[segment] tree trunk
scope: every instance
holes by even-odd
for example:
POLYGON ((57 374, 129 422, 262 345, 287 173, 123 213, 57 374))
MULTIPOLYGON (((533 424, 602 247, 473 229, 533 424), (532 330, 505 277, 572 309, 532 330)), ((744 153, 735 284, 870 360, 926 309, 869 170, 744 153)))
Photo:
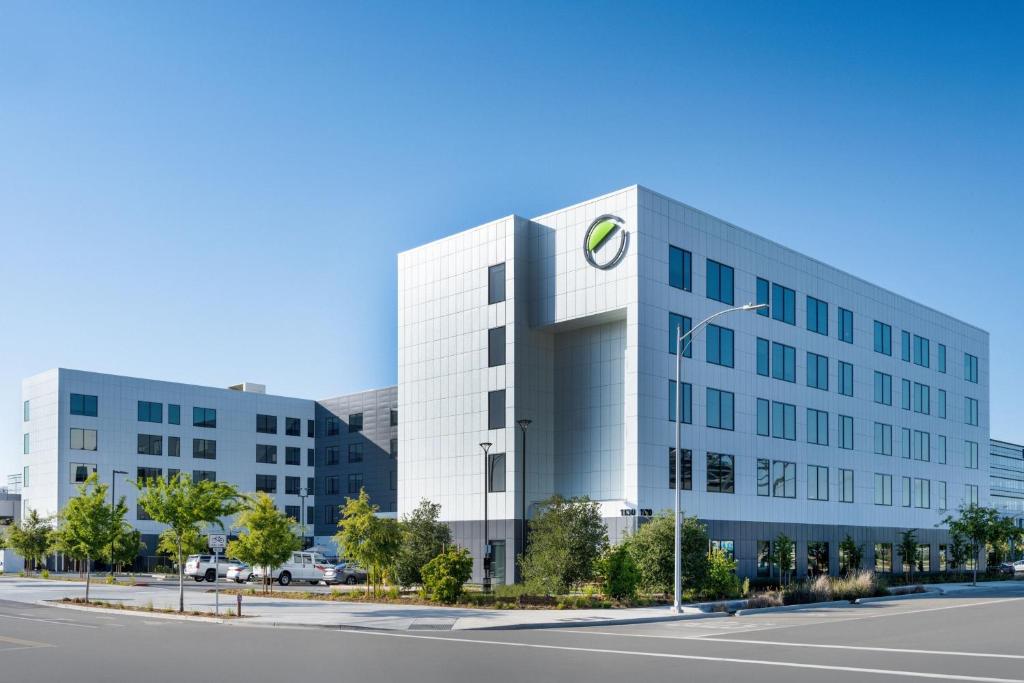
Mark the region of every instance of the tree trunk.
POLYGON ((87 555, 86 560, 86 603, 88 603, 90 599, 90 587, 91 573, 89 570, 89 558, 87 555))
POLYGON ((179 534, 177 541, 178 578, 179 588, 179 613, 184 613, 183 568, 183 563, 181 539, 179 534))
POLYGON ((976 587, 977 585, 977 576, 978 562, 979 549, 977 544, 975 544, 974 549, 974 557, 973 580, 972 585, 976 587))

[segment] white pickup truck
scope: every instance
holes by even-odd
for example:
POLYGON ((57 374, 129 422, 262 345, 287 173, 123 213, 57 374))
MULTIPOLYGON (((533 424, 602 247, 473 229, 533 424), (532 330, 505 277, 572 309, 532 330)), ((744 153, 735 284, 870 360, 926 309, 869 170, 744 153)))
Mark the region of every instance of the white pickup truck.
POLYGON ((233 563, 223 556, 220 556, 216 565, 214 565, 215 555, 191 555, 187 558, 183 575, 191 577, 197 582, 205 581, 212 582, 215 580, 215 575, 225 579, 229 566, 233 563))
POLYGON ((316 585, 323 579, 327 568, 331 566, 321 554, 309 552, 293 552, 290 559, 278 567, 271 569, 262 566, 253 567, 252 580, 261 581, 267 577, 283 586, 287 586, 293 581, 305 581, 316 585))

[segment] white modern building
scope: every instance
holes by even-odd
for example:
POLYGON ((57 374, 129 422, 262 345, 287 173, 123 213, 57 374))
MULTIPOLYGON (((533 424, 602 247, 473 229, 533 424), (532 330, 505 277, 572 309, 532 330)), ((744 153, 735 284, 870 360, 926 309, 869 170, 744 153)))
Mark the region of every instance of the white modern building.
POLYGON ((312 536, 312 517, 303 516, 301 494, 309 494, 304 503, 313 511, 315 401, 266 394, 263 385, 244 384, 224 389, 55 368, 23 380, 23 459, 21 509, 33 509, 45 516, 56 515, 90 473, 96 472, 101 482, 109 484, 116 479, 116 495, 127 497, 130 521, 140 530, 151 551, 163 526, 150 520, 136 503, 137 489, 128 481, 152 477, 169 477, 182 472, 196 480, 208 479, 233 483, 243 492, 264 491, 273 496, 279 507, 298 521, 306 520, 306 534, 312 536))
POLYGON ((599 500, 613 539, 674 503, 671 474, 675 403, 674 327, 688 328, 719 310, 748 302, 768 303, 770 311, 727 314, 698 334, 683 360, 683 507, 706 522, 713 542, 735 554, 742 576, 766 574, 769 543, 782 531, 797 541, 798 572, 839 571, 839 542, 847 533, 865 547, 867 559, 883 571, 893 564, 893 547, 903 529, 917 529, 929 569, 943 567, 947 532, 937 526, 944 515, 964 502, 989 503, 988 333, 643 187, 634 186, 535 218, 507 216, 398 255, 398 401, 403 419, 398 432, 398 515, 411 511, 423 497, 439 503, 458 540, 480 558, 485 539, 495 545, 496 581, 512 579, 521 545, 523 515, 552 494, 599 500), (482 443, 490 443, 487 477, 482 443))

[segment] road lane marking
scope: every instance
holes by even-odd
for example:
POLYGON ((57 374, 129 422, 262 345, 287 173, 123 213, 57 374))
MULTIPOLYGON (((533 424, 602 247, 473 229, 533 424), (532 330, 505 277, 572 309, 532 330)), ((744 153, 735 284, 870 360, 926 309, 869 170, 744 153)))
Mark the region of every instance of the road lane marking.
POLYGON ((839 645, 804 643, 796 643, 781 641, 770 641, 750 639, 726 638, 716 637, 712 639, 704 637, 696 638, 692 637, 683 639, 702 641, 795 647, 830 649, 835 649, 889 653, 941 655, 986 658, 998 658, 1024 660, 1024 655, 1020 655, 996 653, 984 653, 960 651, 949 651, 918 649, 839 645))
POLYGON ((1024 683, 1024 680, 989 677, 857 667, 764 660, 694 655, 566 646, 544 644, 451 637, 419 635, 403 633, 351 630, 348 634, 464 643, 587 653, 645 657, 681 660, 741 664, 756 666, 773 666, 777 667, 847 672, 891 676, 961 681, 968 681, 974 683, 1024 683))
POLYGON ((8 648, 0 649, 0 652, 10 651, 16 649, 21 649, 45 647, 53 647, 53 645, 49 643, 19 639, 7 636, 0 635, 0 642, 5 643, 9 643, 19 647, 13 648, 8 648))
POLYGON ((98 626, 89 624, 83 624, 67 621, 48 619, 33 618, 11 615, 0 614, 0 618, 14 619, 59 625, 92 629, 99 628, 98 626))

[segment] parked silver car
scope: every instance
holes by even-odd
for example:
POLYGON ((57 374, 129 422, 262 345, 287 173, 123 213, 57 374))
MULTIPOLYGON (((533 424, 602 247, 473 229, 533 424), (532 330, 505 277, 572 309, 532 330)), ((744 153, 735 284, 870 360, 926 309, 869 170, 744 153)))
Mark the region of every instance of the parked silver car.
POLYGON ((243 583, 250 580, 252 573, 252 568, 247 564, 243 562, 235 562, 230 564, 226 575, 226 579, 238 583, 243 583))
POLYGON ((367 581, 367 573, 365 569, 353 563, 340 563, 335 565, 328 567, 324 574, 323 583, 327 585, 338 584, 345 584, 352 585, 367 581))

